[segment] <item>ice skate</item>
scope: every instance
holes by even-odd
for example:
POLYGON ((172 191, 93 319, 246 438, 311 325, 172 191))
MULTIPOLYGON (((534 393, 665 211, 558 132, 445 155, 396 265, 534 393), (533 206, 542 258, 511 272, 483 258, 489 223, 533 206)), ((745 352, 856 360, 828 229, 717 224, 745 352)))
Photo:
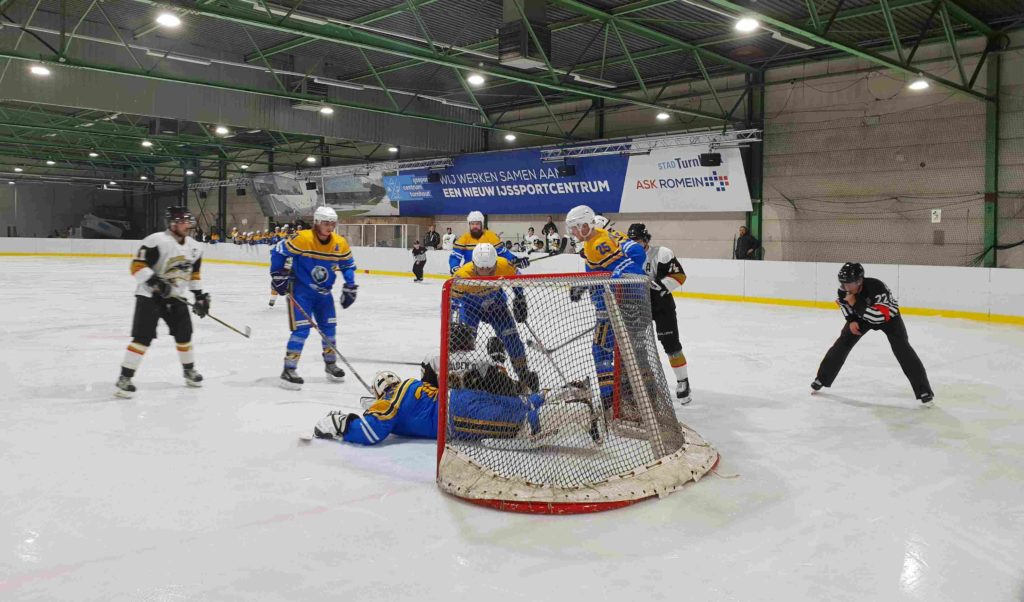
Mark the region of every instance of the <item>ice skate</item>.
POLYGON ((115 396, 128 399, 132 398, 137 389, 132 383, 130 377, 121 375, 116 384, 115 396))
POLYGON ((344 382, 344 378, 346 374, 344 370, 334 362, 325 363, 325 371, 328 381, 333 382, 344 382))
POLYGON ((272 297, 269 301, 268 305, 270 306, 268 307, 274 307, 276 302, 276 297, 272 297))
POLYGON ((298 375, 294 369, 289 368, 285 368, 281 374, 279 383, 281 387, 290 390, 301 390, 304 380, 298 375))
POLYGON ((183 371, 183 375, 185 379, 185 385, 198 388, 202 386, 203 377, 193 368, 185 368, 183 371))
POLYGON ((918 396, 918 398, 922 405, 922 407, 928 408, 933 406, 934 393, 929 392, 928 393, 924 393, 918 396))
POLYGON ((691 401, 691 392, 688 377, 677 381, 676 394, 677 399, 681 405, 688 405, 691 401))
POLYGON ((821 390, 823 386, 819 379, 815 379, 810 386, 812 390, 812 395, 821 390))

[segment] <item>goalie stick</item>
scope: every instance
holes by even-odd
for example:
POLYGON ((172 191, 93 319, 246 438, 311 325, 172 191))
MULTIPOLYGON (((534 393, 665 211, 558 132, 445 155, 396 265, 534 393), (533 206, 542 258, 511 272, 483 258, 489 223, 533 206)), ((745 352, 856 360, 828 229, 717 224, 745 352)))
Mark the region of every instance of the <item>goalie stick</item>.
POLYGON ((290 304, 297 309, 316 330, 320 335, 322 339, 327 346, 342 362, 346 366, 350 369, 355 377, 364 387, 367 391, 372 393, 372 389, 360 375, 347 359, 341 354, 330 340, 323 332, 318 325, 302 307, 289 295, 287 295, 290 304))
MULTIPOLYGON (((208 312, 207 312, 206 316, 199 316, 202 317, 208 317, 229 329, 249 339, 251 335, 251 329, 248 325, 244 326, 244 331, 227 323, 208 312)), ((175 298, 181 301, 193 309, 195 307, 194 303, 190 302, 186 298, 176 296, 175 298)))
MULTIPOLYGON (((557 345, 544 348, 548 354, 553 353, 567 346, 572 343, 593 333, 594 328, 590 328, 557 345)), ((527 341, 527 346, 536 349, 542 349, 542 346, 539 340, 532 340, 527 341)))

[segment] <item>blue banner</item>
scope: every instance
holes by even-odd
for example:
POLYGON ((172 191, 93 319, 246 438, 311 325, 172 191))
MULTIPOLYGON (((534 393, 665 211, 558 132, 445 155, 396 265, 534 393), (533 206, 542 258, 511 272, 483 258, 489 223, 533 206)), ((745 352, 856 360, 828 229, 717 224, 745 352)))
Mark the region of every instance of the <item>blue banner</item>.
POLYGON ((428 182, 428 170, 409 170, 393 176, 384 176, 383 183, 390 201, 398 201, 400 216, 430 216, 442 214, 460 214, 475 210, 491 214, 528 214, 565 213, 578 204, 587 204, 597 212, 614 212, 619 210, 629 157, 614 155, 571 160, 569 164, 576 169, 573 176, 559 176, 560 163, 543 163, 538 148, 513 151, 456 156, 453 166, 438 172, 439 182, 428 182))

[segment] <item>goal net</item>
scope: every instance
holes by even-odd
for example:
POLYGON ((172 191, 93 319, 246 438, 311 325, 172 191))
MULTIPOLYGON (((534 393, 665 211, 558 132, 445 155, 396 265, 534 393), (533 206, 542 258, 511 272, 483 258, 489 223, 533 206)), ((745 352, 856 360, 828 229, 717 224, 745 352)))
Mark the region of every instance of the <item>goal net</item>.
POLYGON ((718 460, 718 453, 695 432, 678 422, 656 344, 646 277, 630 276, 614 279, 603 273, 448 280, 443 290, 443 312, 437 482, 443 491, 464 499, 505 510, 544 513, 582 513, 621 507, 653 496, 663 496, 706 474, 718 460))

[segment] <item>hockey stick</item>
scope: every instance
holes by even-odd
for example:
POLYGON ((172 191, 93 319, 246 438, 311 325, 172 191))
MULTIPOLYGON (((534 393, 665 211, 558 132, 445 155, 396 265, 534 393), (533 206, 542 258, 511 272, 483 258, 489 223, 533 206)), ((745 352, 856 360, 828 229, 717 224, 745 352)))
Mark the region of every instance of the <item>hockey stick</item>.
MULTIPOLYGON (((229 329, 249 339, 251 335, 251 329, 248 325, 244 326, 244 331, 237 328, 227 323, 208 312, 207 312, 205 316, 200 316, 200 318, 204 317, 208 317, 229 329)), ((194 303, 189 302, 187 299, 180 297, 173 297, 181 301, 191 308, 195 307, 194 303)))
MULTIPOLYGON (((594 329, 590 328, 557 345, 545 349, 549 353, 553 353, 584 337, 593 333, 594 329)), ((541 348, 540 342, 535 340, 531 340, 527 342, 528 346, 536 349, 541 348)))
POLYGON ((551 352, 546 349, 535 332, 529 324, 529 322, 524 320, 523 324, 532 337, 537 346, 537 348, 548 360, 562 379, 563 385, 568 384, 568 379, 565 374, 551 356, 551 352))
POLYGON ((297 309, 316 330, 320 335, 325 344, 342 362, 346 366, 350 369, 355 377, 364 387, 368 392, 373 393, 372 389, 363 379, 347 359, 341 354, 330 340, 323 332, 318 325, 302 307, 293 299, 291 295, 287 295, 290 304, 297 309))

